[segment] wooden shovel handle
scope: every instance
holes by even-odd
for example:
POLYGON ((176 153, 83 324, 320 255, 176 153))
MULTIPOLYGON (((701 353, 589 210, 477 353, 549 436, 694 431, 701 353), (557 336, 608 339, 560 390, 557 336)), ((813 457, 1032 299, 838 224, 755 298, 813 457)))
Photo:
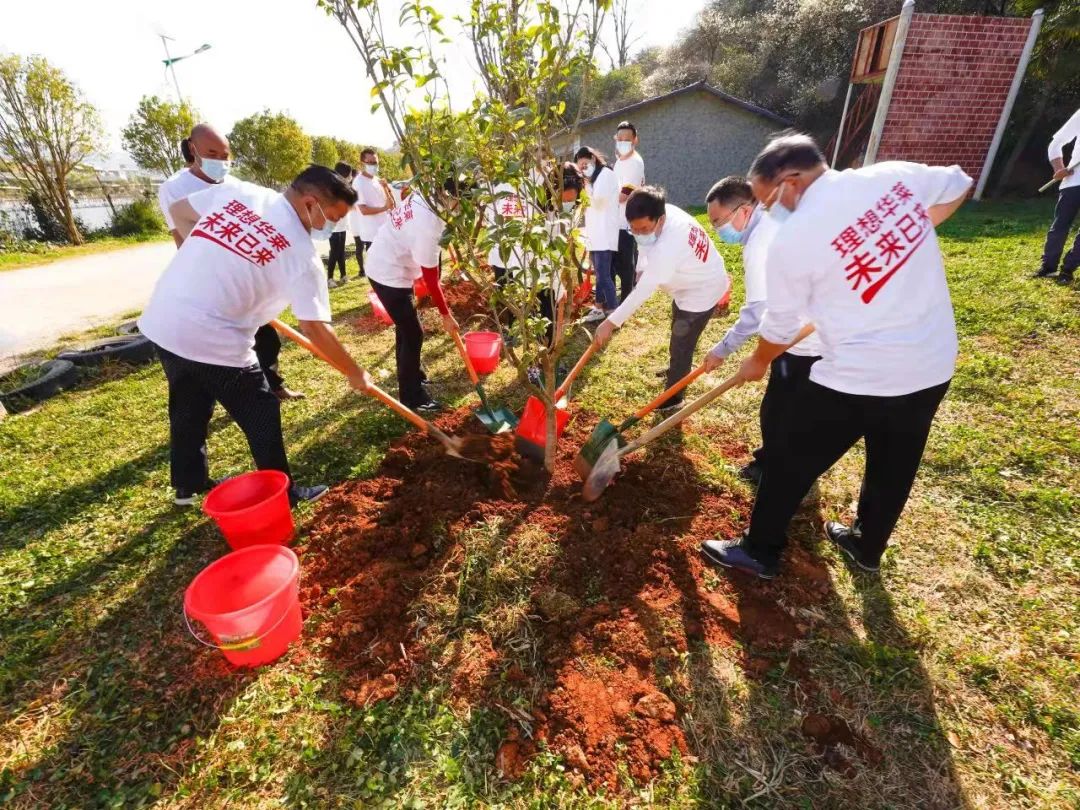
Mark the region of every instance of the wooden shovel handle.
POLYGON ((458 351, 463 360, 470 378, 474 386, 480 384, 479 377, 469 356, 460 333, 458 329, 452 329, 451 334, 458 351))
MULTIPOLYGON (((448 441, 448 437, 420 416, 373 384, 368 387, 366 392, 381 402, 422 431, 436 436, 440 435, 448 441)), ((345 373, 304 335, 285 324, 275 319, 270 322, 271 326, 282 335, 288 338, 302 347, 340 372, 345 373)))
POLYGON ((705 366, 701 365, 675 383, 645 406, 634 413, 634 419, 639 420, 648 415, 672 396, 678 393, 688 386, 705 372, 705 366))
POLYGON ((579 374, 597 349, 597 345, 591 342, 587 348, 558 389, 556 391, 554 395, 554 401, 557 402, 563 398, 574 380, 579 374))
POLYGON ((733 376, 718 386, 712 389, 685 406, 676 413, 651 429, 618 452, 621 457, 638 449, 659 437, 707 405, 730 389, 738 386, 742 381, 739 377, 733 376))

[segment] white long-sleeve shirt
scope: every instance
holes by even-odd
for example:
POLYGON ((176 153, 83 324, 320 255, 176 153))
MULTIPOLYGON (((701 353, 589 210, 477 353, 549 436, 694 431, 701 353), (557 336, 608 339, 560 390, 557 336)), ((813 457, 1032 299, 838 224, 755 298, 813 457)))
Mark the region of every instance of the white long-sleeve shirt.
POLYGON ((954 318, 936 233, 927 213, 930 206, 955 201, 969 190, 972 180, 958 166, 934 167, 904 162, 885 162, 855 170, 825 172, 806 189, 796 208, 775 235, 766 260, 767 308, 760 334, 771 343, 787 343, 794 339, 806 319, 813 323, 824 347, 823 358, 812 367, 811 380, 838 392, 876 396, 901 396, 941 384, 953 376, 958 346, 954 318))
POLYGON ((590 182, 588 206, 585 210, 585 235, 588 251, 617 251, 620 226, 619 203, 619 183, 613 170, 605 166, 601 169, 594 182, 590 182))
MULTIPOLYGON (((1080 108, 1070 118, 1053 136, 1048 147, 1048 156, 1051 161, 1055 159, 1063 159, 1063 148, 1071 142, 1074 142, 1073 151, 1070 162, 1074 165, 1080 161, 1080 144, 1077 140, 1080 136, 1080 108)), ((1080 186, 1080 166, 1077 166, 1072 175, 1065 178, 1060 182, 1060 190, 1073 187, 1080 186)))
POLYGON ((681 311, 696 313, 712 310, 729 287, 730 279, 725 269, 724 261, 710 238, 692 216, 672 204, 667 204, 663 229, 655 243, 640 248, 642 273, 635 288, 622 304, 607 318, 620 327, 658 288, 668 293, 681 311))

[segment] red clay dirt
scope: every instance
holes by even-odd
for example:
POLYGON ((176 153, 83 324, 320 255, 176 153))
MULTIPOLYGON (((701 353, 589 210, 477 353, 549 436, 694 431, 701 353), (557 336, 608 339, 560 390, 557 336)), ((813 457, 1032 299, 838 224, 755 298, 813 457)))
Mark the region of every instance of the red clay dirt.
MULTIPOLYGON (((532 716, 514 717, 494 764, 507 778, 518 775, 541 743, 554 749, 593 786, 619 790, 620 762, 636 782, 647 782, 673 752, 691 754, 680 724, 686 688, 665 692, 665 675, 679 672, 679 656, 695 644, 742 645, 745 669, 753 678, 763 675, 772 660, 782 659, 805 630, 793 617, 799 606, 813 606, 828 586, 828 575, 800 548, 793 548, 786 563, 801 573, 769 584, 720 574, 713 590, 707 589, 698 546, 709 537, 730 536, 745 525, 750 504, 742 495, 702 485, 676 431, 672 440, 626 459, 623 471, 597 503, 585 503, 571 462, 597 420, 580 414, 561 440, 555 474, 549 477, 529 460, 510 459, 512 493, 489 467, 451 458, 433 441, 413 432, 396 441, 374 478, 340 484, 321 503, 301 553, 303 566, 302 597, 306 610, 327 617, 317 634, 331 641, 324 650, 348 677, 346 697, 361 705, 388 698, 415 679, 450 686, 454 705, 484 705, 505 710, 507 690, 528 698, 532 716), (558 551, 534 576, 529 626, 533 644, 526 655, 516 645, 494 643, 473 627, 432 662, 418 608, 421 593, 455 592, 465 556, 457 539, 463 530, 496 519, 508 525, 508 543, 527 532, 527 541, 557 543, 558 551)), ((440 429, 460 435, 482 431, 466 408, 438 419, 440 429)), ((722 453, 735 459, 746 457, 746 448, 716 438, 722 453)))

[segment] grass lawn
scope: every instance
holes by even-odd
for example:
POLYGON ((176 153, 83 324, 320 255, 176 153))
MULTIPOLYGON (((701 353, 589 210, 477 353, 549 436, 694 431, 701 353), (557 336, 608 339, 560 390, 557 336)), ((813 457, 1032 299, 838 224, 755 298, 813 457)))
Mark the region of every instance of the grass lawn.
POLYGON ((40 250, 30 251, 8 251, 0 250, 0 272, 34 266, 50 264, 58 260, 83 256, 105 252, 144 243, 170 240, 171 236, 167 233, 150 236, 104 237, 78 246, 68 245, 34 244, 40 250))
MULTIPOLYGON (((820 604, 799 614, 803 634, 785 659, 769 661, 754 679, 736 664, 742 651, 696 644, 682 658, 671 682, 690 684, 689 692, 672 689, 693 759, 673 759, 653 784, 625 783, 618 793, 589 790, 558 757, 541 753, 518 780, 501 779, 494 758, 510 722, 503 713, 458 704, 436 669, 392 700, 359 710, 342 695, 346 677, 320 649, 319 615, 307 617, 304 645, 254 674, 227 672, 218 652, 198 648, 182 628, 181 595, 192 576, 227 547, 202 513, 170 506, 164 379, 157 364, 132 371, 112 367, 33 411, 0 421, 0 803, 16 807, 664 807, 1080 807, 1080 530, 1076 524, 1080 503, 1080 312, 1077 291, 1030 279, 1052 211, 1046 202, 970 204, 943 228, 943 242, 961 339, 960 367, 934 427, 920 477, 878 579, 853 574, 820 538, 820 520, 850 517, 863 460, 856 449, 821 481, 818 510, 795 521, 792 541, 823 560, 829 577, 820 604), (881 761, 842 776, 799 733, 808 711, 839 716, 881 751, 881 761), (806 670, 821 688, 808 694, 795 668, 806 670)), ((334 373, 291 346, 281 360, 288 383, 309 396, 283 408, 287 445, 300 483, 369 477, 405 424, 347 389, 334 373)), ((577 393, 577 408, 622 417, 658 388, 652 373, 666 358, 668 302, 658 295, 595 362, 577 393)), ((741 459, 725 458, 709 437, 720 434, 753 447, 761 387, 741 389, 697 417, 685 435, 702 487, 743 489, 732 473, 741 459)), ((352 327, 367 311, 366 284, 352 283, 331 293, 340 334, 392 391, 393 333, 352 327)), ((451 404, 471 404, 471 388, 447 338, 436 329, 426 350, 432 377, 446 381, 451 404)), ((243 436, 218 411, 211 438, 212 473, 220 477, 249 469, 243 436)), ((742 287, 737 252, 724 248, 739 303, 742 287)), ((711 345, 736 315, 712 323, 701 344, 711 345)), ((499 394, 512 380, 504 366, 488 385, 499 394)), ((317 505, 298 512, 301 534, 317 505)), ((703 589, 721 588, 720 575, 708 573, 703 589)))

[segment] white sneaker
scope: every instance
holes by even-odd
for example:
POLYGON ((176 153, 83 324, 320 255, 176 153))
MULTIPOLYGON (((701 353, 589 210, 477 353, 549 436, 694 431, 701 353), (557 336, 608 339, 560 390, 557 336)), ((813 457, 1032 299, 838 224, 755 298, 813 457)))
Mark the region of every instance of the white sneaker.
POLYGON ((328 288, 333 289, 331 288, 335 288, 339 285, 337 281, 333 279, 328 279, 327 284, 328 288))
POLYGON ((582 317, 581 322, 587 324, 600 322, 606 319, 607 315, 602 308, 593 307, 582 317))

